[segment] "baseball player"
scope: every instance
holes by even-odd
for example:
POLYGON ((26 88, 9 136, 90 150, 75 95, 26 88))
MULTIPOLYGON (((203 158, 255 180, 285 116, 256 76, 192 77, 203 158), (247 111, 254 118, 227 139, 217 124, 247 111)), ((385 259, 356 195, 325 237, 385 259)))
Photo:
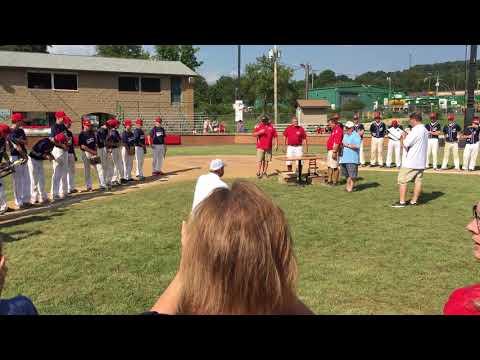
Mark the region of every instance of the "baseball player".
MULTIPOLYGON (((52 153, 54 158, 53 165, 53 169, 51 185, 51 195, 52 201, 65 198, 67 194, 59 191, 63 190, 60 185, 61 183, 68 184, 67 174, 68 162, 68 145, 59 143, 56 143, 52 153)), ((54 138, 57 134, 62 133, 67 137, 67 129, 64 123, 65 112, 61 111, 57 111, 55 114, 56 122, 52 128, 50 136, 54 138)))
POLYGON ((79 135, 79 146, 82 152, 82 159, 84 166, 84 174, 85 178, 86 190, 88 192, 93 190, 92 185, 92 181, 90 168, 92 165, 97 173, 97 175, 100 185, 100 190, 105 191, 109 188, 108 187, 105 181, 101 159, 99 163, 95 164, 92 164, 91 159, 97 156, 100 157, 98 153, 97 144, 97 140, 95 132, 93 130, 90 120, 83 120, 83 131, 79 135))
POLYGON ((374 116, 375 121, 371 124, 370 128, 371 138, 371 151, 370 168, 376 165, 378 158, 378 163, 380 167, 383 167, 383 147, 384 139, 386 132, 386 127, 385 123, 381 121, 381 116, 380 112, 376 112, 374 116))
MULTIPOLYGON (((7 124, 0 123, 0 164, 3 162, 9 163, 10 161, 9 157, 8 157, 6 145, 7 143, 6 139, 10 132, 10 128, 7 124)), ((0 215, 5 213, 8 209, 8 208, 4 186, 1 177, 0 180, 0 215)))
POLYGON ((124 167, 121 155, 121 148, 120 150, 121 142, 121 137, 117 129, 120 124, 118 120, 114 119, 109 119, 109 132, 107 136, 107 146, 111 154, 111 158, 113 162, 114 167, 113 172, 113 176, 114 180, 112 182, 113 185, 118 185, 126 183, 123 172, 124 171, 124 167))
POLYGON ((15 203, 18 209, 24 209, 29 205, 31 196, 30 193, 31 188, 27 162, 28 162, 28 156, 26 146, 27 141, 25 132, 21 127, 23 123, 23 117, 21 113, 15 113, 11 115, 12 127, 7 139, 10 150, 10 161, 13 162, 20 159, 24 159, 25 162, 15 167, 15 171, 12 175, 13 183, 13 188, 15 203))
POLYGON ((359 152, 360 160, 360 165, 361 167, 365 166, 364 150, 363 145, 363 138, 365 129, 363 124, 359 122, 360 118, 358 114, 354 114, 353 118, 354 126, 354 131, 360 136, 361 140, 360 148, 359 152))
POLYGON ((122 158, 124 166, 124 178, 128 181, 133 181, 131 173, 132 173, 133 162, 133 158, 135 154, 135 139, 134 134, 132 131, 132 122, 130 119, 126 119, 124 122, 125 131, 122 134, 122 158))
POLYGON ((48 201, 47 193, 45 191, 44 160, 54 161, 54 158, 52 152, 56 144, 61 145, 67 144, 68 140, 64 133, 59 133, 53 138, 44 138, 38 141, 32 148, 29 154, 28 168, 31 180, 31 203, 34 204, 36 203, 43 204, 48 201))
POLYGON ((167 149, 165 142, 166 133, 164 128, 161 125, 163 120, 159 117, 155 118, 155 123, 154 127, 150 130, 150 136, 152 140, 153 166, 153 176, 164 175, 164 174, 161 170, 166 153, 167 149))
POLYGON ((441 126, 438 122, 436 113, 432 112, 429 116, 431 121, 430 124, 424 125, 429 133, 426 164, 426 168, 429 168, 429 163, 430 155, 432 155, 432 166, 434 170, 438 170, 437 167, 438 143, 438 138, 441 133, 441 126))
POLYGON ((466 143, 463 155, 463 171, 471 171, 475 170, 476 160, 478 154, 479 148, 479 136, 480 130, 479 126, 480 122, 480 118, 477 116, 473 116, 472 126, 465 128, 463 132, 462 138, 466 140, 466 143))
POLYGON ((391 124, 387 131, 388 143, 386 167, 390 169, 393 158, 393 153, 395 153, 395 159, 396 167, 400 169, 401 163, 401 136, 404 131, 402 126, 398 124, 398 120, 394 119, 391 124))
POLYGON ((143 124, 143 120, 139 118, 136 121, 136 128, 134 129, 135 151, 136 175, 137 179, 141 181, 145 179, 143 173, 144 157, 146 153, 146 149, 145 136, 144 132, 142 128, 143 124))
MULTIPOLYGON (((113 168, 112 170, 113 165, 110 157, 108 151, 107 153, 106 140, 108 135, 108 131, 107 122, 109 121, 105 121, 95 134, 96 136, 97 154, 100 158, 102 170, 103 175, 106 188, 110 188, 112 185, 112 178, 113 168)), ((85 123, 88 119, 84 119, 85 123)))
POLYGON ((69 130, 72 124, 72 120, 66 115, 64 118, 64 124, 67 129, 66 133, 68 141, 67 144, 68 148, 67 155, 68 159, 67 164, 67 184, 61 181, 60 189, 60 193, 64 193, 71 194, 79 191, 75 188, 75 163, 77 159, 75 152, 73 141, 73 133, 69 130))
MULTIPOLYGON (((288 157, 303 156, 303 149, 302 145, 305 141, 306 150, 308 153, 308 145, 306 133, 303 127, 299 126, 297 118, 293 115, 291 124, 285 129, 283 133, 284 139, 284 153, 285 151, 285 146, 287 146, 286 150, 286 154, 288 157)), ((286 163, 288 172, 292 172, 292 161, 287 161, 286 163)))
POLYGON ((443 132, 445 136, 445 144, 443 160, 442 166, 442 170, 447 169, 448 159, 449 161, 450 150, 452 151, 454 160, 455 170, 460 170, 459 160, 458 145, 458 136, 461 132, 461 128, 455 121, 455 114, 448 114, 448 125, 444 125, 443 132))

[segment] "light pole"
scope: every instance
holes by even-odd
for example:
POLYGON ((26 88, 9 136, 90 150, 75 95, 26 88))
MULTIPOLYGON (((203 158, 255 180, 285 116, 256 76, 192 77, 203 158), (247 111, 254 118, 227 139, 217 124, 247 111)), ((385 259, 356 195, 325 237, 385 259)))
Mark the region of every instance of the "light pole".
POLYGON ((278 114, 277 97, 277 62, 281 55, 280 51, 277 49, 277 45, 274 45, 274 48, 269 52, 269 56, 274 62, 274 121, 276 125, 277 123, 278 114))
POLYGON ((389 83, 389 92, 388 101, 390 101, 391 97, 391 77, 389 77, 391 76, 387 77, 387 79, 389 83))
MULTIPOLYGON (((309 63, 305 63, 307 64, 300 64, 301 67, 304 68, 305 72, 305 97, 306 101, 308 99, 309 83, 309 79, 310 67, 311 67, 309 63)), ((313 78, 312 80, 312 88, 313 86, 313 78)))
POLYGON ((238 66, 237 71, 237 85, 235 91, 235 100, 239 100, 240 94, 240 82, 241 64, 241 45, 237 45, 237 62, 238 66))
POLYGON ((477 49, 477 45, 470 45, 470 61, 468 69, 468 76, 467 99, 467 106, 465 114, 464 125, 465 127, 471 125, 473 116, 475 112, 475 101, 474 94, 476 79, 476 71, 477 49))

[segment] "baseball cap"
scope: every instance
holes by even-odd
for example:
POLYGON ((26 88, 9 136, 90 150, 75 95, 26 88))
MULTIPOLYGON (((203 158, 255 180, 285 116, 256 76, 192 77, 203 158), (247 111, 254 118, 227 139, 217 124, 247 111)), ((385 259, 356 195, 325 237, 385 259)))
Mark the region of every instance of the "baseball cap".
POLYGON ((344 126, 347 128, 352 128, 356 125, 351 121, 347 121, 344 126))
POLYGON ((209 170, 214 171, 218 170, 224 167, 225 167, 225 165, 223 161, 219 159, 215 159, 211 161, 210 165, 209 170))
POLYGON ((8 135, 11 131, 10 127, 6 124, 2 123, 0 123, 0 136, 4 136, 8 135))
POLYGON ((458 289, 453 292, 450 296, 447 302, 444 307, 443 311, 444 315, 480 315, 480 309, 476 306, 476 302, 480 301, 480 287, 477 283, 476 285, 458 289))
POLYGON ((132 126, 132 121, 130 119, 126 119, 124 122, 124 126, 126 127, 127 126, 132 126))
POLYGON ((395 119, 393 120, 392 121, 392 125, 398 125, 398 121, 395 119))
POLYGON ((136 120, 136 124, 139 125, 143 125, 143 120, 141 118, 137 118, 136 120))
POLYGON ((67 138, 64 133, 60 133, 58 134, 54 137, 54 140, 59 143, 65 143, 67 140, 67 138))
POLYGON ((55 113, 55 118, 64 118, 66 115, 64 111, 60 110, 56 112, 55 113))
POLYGON ((23 115, 20 113, 14 113, 11 115, 11 119, 12 123, 15 123, 23 120, 23 115))
POLYGON ((72 121, 68 116, 64 116, 63 118, 64 120, 64 124, 67 125, 72 123, 72 121))

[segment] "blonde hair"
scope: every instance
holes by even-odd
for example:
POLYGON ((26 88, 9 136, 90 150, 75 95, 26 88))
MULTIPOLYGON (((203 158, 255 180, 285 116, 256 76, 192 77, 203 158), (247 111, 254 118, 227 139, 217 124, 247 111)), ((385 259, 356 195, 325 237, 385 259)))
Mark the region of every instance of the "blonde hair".
POLYGON ((206 314, 269 314, 287 312, 296 299, 297 266, 290 231, 283 211, 277 206, 253 183, 238 181, 233 184, 231 189, 217 189, 197 207, 187 223, 187 240, 181 255, 180 274, 182 285, 179 313, 206 314))

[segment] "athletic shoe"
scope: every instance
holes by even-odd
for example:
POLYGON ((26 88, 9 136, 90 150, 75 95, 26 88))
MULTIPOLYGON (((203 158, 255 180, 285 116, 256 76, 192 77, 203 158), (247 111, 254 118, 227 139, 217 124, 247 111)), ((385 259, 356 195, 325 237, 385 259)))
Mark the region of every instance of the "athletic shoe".
POLYGON ((380 168, 384 168, 386 166, 382 165, 379 165, 380 168))
POLYGON ((263 176, 259 173, 256 174, 256 175, 258 179, 261 179, 262 177, 263 176))
POLYGON ((159 172, 155 171, 156 172, 152 172, 152 176, 158 176, 159 174, 159 172))
POLYGON ((405 203, 395 202, 397 203, 395 203, 390 206, 393 208, 403 208, 407 206, 407 204, 405 203))
POLYGON ((408 203, 409 206, 418 206, 418 202, 412 203, 410 200, 408 203))
POLYGON ((131 182, 136 181, 132 178, 128 179, 127 178, 127 182, 131 182))
POLYGON ((438 171, 440 169, 436 168, 433 168, 434 171, 438 171))
POLYGON ((377 165, 371 164, 370 163, 369 167, 375 167, 377 165))
POLYGON ((158 174, 159 175, 163 176, 164 174, 165 176, 165 173, 161 171, 159 171, 158 174))
POLYGON ((122 178, 120 181, 121 184, 124 184, 128 182, 127 179, 122 178))
POLYGON ((262 179, 263 177, 268 178, 268 174, 267 173, 263 173, 262 175, 262 179))
POLYGON ((140 181, 144 181, 145 179, 145 177, 143 176, 139 176, 138 179, 140 181))
POLYGON ((107 187, 103 186, 100 186, 99 189, 101 191, 107 191, 107 187))
POLYGON ((69 194, 76 193, 79 191, 76 189, 74 189, 70 191, 69 194))

